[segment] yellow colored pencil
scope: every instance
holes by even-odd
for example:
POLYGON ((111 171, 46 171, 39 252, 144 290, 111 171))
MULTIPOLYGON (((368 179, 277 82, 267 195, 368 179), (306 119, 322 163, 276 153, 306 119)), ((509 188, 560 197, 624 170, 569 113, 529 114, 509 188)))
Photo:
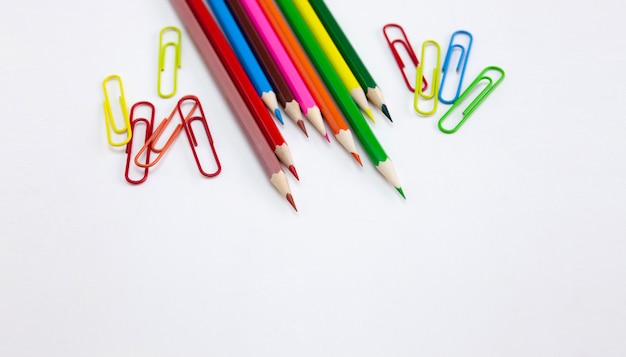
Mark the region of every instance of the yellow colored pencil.
POLYGON ((339 76, 342 82, 351 95, 360 109, 364 111, 371 120, 374 121, 373 115, 369 107, 366 95, 349 66, 343 57, 314 10, 307 0, 293 0, 293 3, 303 18, 335 70, 339 76))

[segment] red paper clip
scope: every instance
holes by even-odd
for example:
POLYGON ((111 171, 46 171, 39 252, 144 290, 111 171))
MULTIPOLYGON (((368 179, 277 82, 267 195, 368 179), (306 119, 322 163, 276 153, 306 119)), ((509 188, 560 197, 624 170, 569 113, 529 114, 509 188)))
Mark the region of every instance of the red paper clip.
POLYGON ((182 124, 190 145, 198 168, 201 174, 207 177, 213 177, 218 175, 221 171, 221 166, 207 122, 202 107, 198 98, 192 95, 186 95, 179 100, 177 104, 177 109, 182 120, 182 124), (191 124, 195 121, 200 121, 204 128, 215 163, 216 169, 210 173, 206 172, 201 163, 196 149, 198 143, 191 124), (182 105, 187 101, 193 102, 193 108, 185 115, 183 115, 182 105), (197 109, 200 115, 194 115, 197 109))
MULTIPOLYGON (((129 174, 133 142, 136 137, 136 132, 135 128, 137 123, 142 122, 146 126, 145 130, 144 145, 151 136, 154 123, 155 109, 154 105, 146 101, 142 101, 134 104, 131 109, 129 117, 131 131, 133 135, 129 142, 127 143, 126 148, 127 157, 125 171, 125 179, 132 184, 139 184, 144 182, 148 176, 148 167, 143 167, 144 171, 143 177, 137 180, 131 178, 129 174), (142 117, 135 118, 135 110, 141 106, 145 106, 149 108, 151 114, 149 119, 142 117)), ((145 157, 145 162, 148 163, 151 150, 147 150, 145 157)))
MULTIPOLYGON (((182 129, 182 124, 178 124, 175 128, 165 144, 160 149, 154 146, 163 133, 165 129, 177 111, 177 108, 174 108, 169 117, 165 118, 146 140, 141 149, 139 150, 134 159, 135 164, 140 167, 147 168, 154 166, 159 161, 160 161, 164 154, 174 141, 182 129), (158 153, 157 157, 151 162, 147 159, 145 163, 140 162, 140 157, 146 150, 158 153)), ((149 156, 147 152, 145 156, 149 156)))
MULTIPOLYGON (((391 23, 383 26, 383 33, 390 48, 407 87, 412 93, 415 92, 415 88, 413 84, 415 81, 409 79, 405 70, 405 64, 398 52, 395 44, 399 44, 403 46, 406 52, 413 63, 413 68, 417 68, 419 61, 402 27, 397 24, 391 23), (400 31, 403 38, 397 38, 391 41, 387 32, 391 27, 400 31)), ((425 77, 422 77, 423 86, 422 90, 426 90, 429 87, 425 77)))

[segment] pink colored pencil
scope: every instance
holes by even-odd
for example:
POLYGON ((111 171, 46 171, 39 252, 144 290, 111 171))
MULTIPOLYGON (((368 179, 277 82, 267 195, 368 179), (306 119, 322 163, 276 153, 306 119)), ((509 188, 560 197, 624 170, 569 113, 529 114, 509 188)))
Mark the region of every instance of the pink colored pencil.
POLYGON ((305 116, 318 131, 328 140, 328 136, 325 128, 320 110, 312 95, 283 46, 270 23, 262 10, 256 0, 240 0, 243 7, 265 43, 274 60, 277 64, 298 102, 305 116))
POLYGON ((196 47, 220 88, 223 96, 227 101, 248 141, 252 147, 261 165, 268 176, 271 183, 283 197, 287 199, 292 206, 296 208, 288 183, 286 176, 277 157, 265 140, 264 136, 226 69, 206 36, 194 14, 185 0, 170 0, 171 4, 186 28, 196 47))

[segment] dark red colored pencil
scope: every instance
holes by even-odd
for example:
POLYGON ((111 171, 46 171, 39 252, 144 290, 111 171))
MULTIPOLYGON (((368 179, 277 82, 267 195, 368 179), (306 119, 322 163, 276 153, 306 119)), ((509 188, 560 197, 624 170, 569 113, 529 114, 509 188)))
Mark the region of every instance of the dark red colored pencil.
POLYGON ((247 14, 241 3, 236 0, 224 0, 229 8, 233 16, 239 25, 241 31, 247 39, 249 45, 266 74, 277 94, 286 113, 302 130, 306 135, 306 130, 299 104, 277 65, 274 61, 266 46, 247 14), (281 100, 280 96, 284 96, 281 100))

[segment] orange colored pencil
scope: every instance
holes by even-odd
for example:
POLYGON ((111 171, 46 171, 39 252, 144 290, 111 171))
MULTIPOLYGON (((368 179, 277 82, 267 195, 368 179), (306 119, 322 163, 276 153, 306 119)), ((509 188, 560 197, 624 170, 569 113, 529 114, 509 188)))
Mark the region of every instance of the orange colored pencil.
POLYGON ((273 2, 273 0, 258 0, 259 4, 275 31, 295 66, 305 83, 309 88, 322 113, 324 118, 338 141, 359 163, 362 166, 361 160, 356 148, 352 133, 347 123, 305 52, 289 26, 282 16, 282 14, 273 2))

